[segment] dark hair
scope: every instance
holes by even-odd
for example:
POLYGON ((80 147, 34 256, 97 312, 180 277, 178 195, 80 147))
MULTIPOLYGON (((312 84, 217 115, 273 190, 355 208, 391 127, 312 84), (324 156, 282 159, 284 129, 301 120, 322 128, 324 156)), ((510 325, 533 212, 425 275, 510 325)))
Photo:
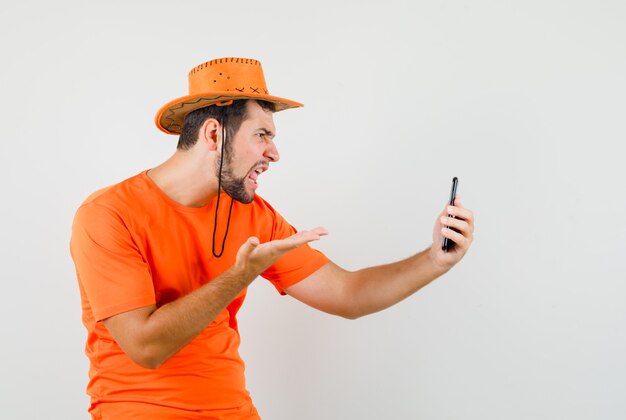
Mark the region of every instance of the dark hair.
MULTIPOLYGON (((177 147, 180 150, 187 150, 196 144, 200 128, 208 118, 213 118, 217 120, 221 123, 225 120, 225 125, 227 138, 232 139, 235 135, 243 122, 248 118, 247 111, 247 102, 254 99, 240 99, 233 101, 232 105, 222 106, 212 105, 192 111, 185 118, 183 128, 180 135, 177 147)), ((276 108, 274 103, 261 100, 254 100, 265 110, 275 112, 276 108)))

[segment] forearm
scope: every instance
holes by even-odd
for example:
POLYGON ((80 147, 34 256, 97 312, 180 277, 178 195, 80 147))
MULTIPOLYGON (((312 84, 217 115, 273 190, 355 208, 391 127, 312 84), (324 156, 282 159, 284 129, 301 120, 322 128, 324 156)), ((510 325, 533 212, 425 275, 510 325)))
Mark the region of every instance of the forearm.
MULTIPOLYGON (((134 319, 133 328, 125 328, 118 334, 123 334, 118 341, 124 350, 131 358, 144 367, 157 368, 201 333, 227 306, 239 293, 253 281, 256 276, 231 268, 210 282, 189 294, 183 297, 158 308, 153 307, 134 319)), ((125 321, 122 317, 119 321, 125 321)))
POLYGON ((436 266, 429 255, 430 248, 419 253, 404 260, 388 264, 362 269, 349 274, 345 286, 346 298, 342 300, 349 305, 350 318, 355 318, 383 310, 403 300, 448 271, 448 269, 436 266))

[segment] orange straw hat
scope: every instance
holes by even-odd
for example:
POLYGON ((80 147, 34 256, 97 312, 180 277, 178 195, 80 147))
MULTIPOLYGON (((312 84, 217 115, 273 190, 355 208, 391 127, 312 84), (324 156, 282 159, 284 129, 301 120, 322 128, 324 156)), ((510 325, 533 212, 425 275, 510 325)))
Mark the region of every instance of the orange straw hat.
POLYGON ((269 95, 262 69, 261 63, 254 59, 227 57, 212 60, 199 65, 192 69, 189 73, 189 95, 174 100, 168 103, 159 110, 156 116, 155 121, 158 128, 168 134, 180 134, 182 129, 185 117, 191 111, 214 104, 220 106, 230 105, 235 99, 257 99, 272 102, 276 105, 276 111, 304 106, 300 103, 282 98, 269 95))

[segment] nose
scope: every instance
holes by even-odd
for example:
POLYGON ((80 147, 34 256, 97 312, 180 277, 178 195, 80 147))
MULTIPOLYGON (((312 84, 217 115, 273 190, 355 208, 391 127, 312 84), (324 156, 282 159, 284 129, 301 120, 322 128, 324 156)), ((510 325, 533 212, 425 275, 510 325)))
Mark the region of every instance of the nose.
POLYGON ((275 162, 279 161, 280 157, 278 150, 274 142, 273 141, 269 141, 266 148, 264 155, 270 162, 275 162))

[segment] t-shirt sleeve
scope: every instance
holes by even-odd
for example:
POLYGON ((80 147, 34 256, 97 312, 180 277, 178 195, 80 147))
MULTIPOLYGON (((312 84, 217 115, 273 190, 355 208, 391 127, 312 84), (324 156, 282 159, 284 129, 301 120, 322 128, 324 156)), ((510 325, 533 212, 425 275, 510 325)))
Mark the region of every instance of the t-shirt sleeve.
POLYGON ((96 322, 114 315, 134 309, 155 304, 155 294, 149 267, 132 238, 121 217, 112 210, 92 202, 81 206, 75 215, 70 243, 71 254, 74 261, 79 282, 84 291, 96 322))
MULTIPOLYGON (((270 281, 279 292, 284 295, 284 290, 304 279, 330 261, 322 252, 312 248, 308 245, 304 245, 289 252, 282 257, 274 264, 262 273, 262 277, 270 281)), ((293 226, 292 226, 277 212, 268 206, 274 219, 272 240, 277 239, 284 239, 298 232, 293 226)))

